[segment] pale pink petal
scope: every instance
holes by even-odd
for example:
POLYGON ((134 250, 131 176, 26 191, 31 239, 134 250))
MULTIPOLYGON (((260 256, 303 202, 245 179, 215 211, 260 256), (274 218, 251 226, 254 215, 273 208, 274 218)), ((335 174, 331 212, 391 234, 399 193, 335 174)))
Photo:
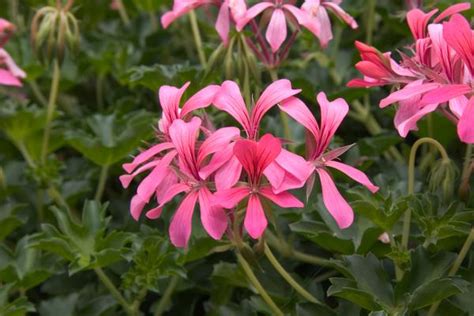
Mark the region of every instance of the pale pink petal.
POLYGON ((340 171, 359 183, 363 185, 373 193, 377 192, 379 189, 379 187, 375 186, 363 172, 353 167, 346 164, 335 161, 329 161, 325 163, 326 166, 334 168, 340 171))
POLYGON ((341 229, 348 228, 352 223, 354 219, 354 214, 352 208, 342 196, 336 187, 334 182, 329 173, 325 170, 321 168, 317 168, 316 170, 319 176, 321 182, 323 201, 327 209, 338 225, 341 229))
POLYGON ((229 9, 228 5, 226 1, 224 1, 221 5, 216 22, 215 27, 219 35, 225 46, 227 46, 228 42, 229 34, 230 22, 229 9))
POLYGON ((262 205, 258 196, 254 194, 250 195, 245 217, 244 222, 244 226, 249 235, 253 238, 257 239, 262 236, 263 233, 268 224, 262 205))
POLYGON ((319 142, 317 145, 317 150, 315 154, 317 156, 321 155, 327 148, 336 131, 349 111, 349 107, 347 103, 344 99, 340 98, 330 102, 326 97, 325 93, 322 92, 317 95, 317 100, 321 110, 321 114, 320 135, 319 142))
POLYGON ((467 2, 463 2, 465 3, 460 3, 449 6, 448 8, 441 13, 434 19, 434 23, 438 23, 444 19, 450 16, 460 12, 468 10, 471 8, 471 4, 467 2))
POLYGON ((285 15, 282 9, 275 9, 272 14, 272 16, 267 29, 266 34, 266 38, 271 47, 273 53, 277 52, 286 38, 287 36, 287 28, 285 15))
POLYGON ((226 127, 219 129, 211 134, 201 145, 198 152, 198 165, 201 165, 205 158, 214 153, 221 151, 228 146, 231 141, 237 138, 240 134, 240 130, 235 127, 226 127))
POLYGON ((300 208, 304 207, 304 204, 291 194, 287 192, 282 192, 278 194, 275 194, 270 187, 264 187, 259 190, 259 194, 263 195, 266 198, 270 200, 277 205, 283 208, 300 208))
POLYGON ((122 167, 126 172, 131 173, 137 168, 137 166, 147 161, 152 158, 156 155, 165 150, 173 148, 175 146, 171 143, 169 142, 165 142, 153 146, 150 148, 142 152, 134 158, 132 162, 123 164, 122 167))
POLYGON ((299 99, 295 97, 290 97, 280 103, 279 108, 290 116, 307 129, 314 137, 316 140, 319 136, 319 128, 318 124, 313 115, 304 102, 299 99))
POLYGON ((238 159, 233 155, 232 158, 221 168, 217 171, 214 178, 217 190, 221 190, 230 188, 234 186, 238 181, 242 172, 242 166, 238 159))
POLYGON ((199 200, 201 220, 203 226, 209 235, 213 238, 217 240, 221 238, 227 227, 227 218, 225 212, 223 208, 213 203, 213 197, 211 193, 207 187, 202 187, 199 191, 199 200))
POLYGON ((419 96, 414 98, 407 100, 399 102, 399 106, 395 116, 394 121, 396 127, 401 137, 406 137, 409 131, 413 130, 417 130, 417 123, 419 119, 428 114, 436 110, 439 104, 431 104, 420 106, 419 96))
POLYGON ((248 187, 236 187, 228 189, 220 190, 214 193, 214 199, 213 201, 215 205, 221 206, 224 208, 230 209, 236 207, 238 203, 250 194, 250 191, 248 187))
POLYGON ((458 123, 457 129, 459 137, 463 142, 470 144, 474 144, 474 97, 471 97, 469 102, 462 115, 458 123))
POLYGON ((262 12, 267 9, 274 6, 274 4, 270 2, 261 2, 251 7, 247 10, 242 18, 238 21, 236 21, 237 23, 237 30, 240 32, 243 28, 249 21, 253 19, 262 12))
POLYGON ((191 234, 192 224, 192 218, 195 205, 199 194, 195 191, 191 191, 190 193, 186 195, 181 203, 178 208, 171 221, 169 229, 170 238, 173 245, 177 247, 183 248, 187 247, 188 242, 191 234))
POLYGON ((0 62, 4 64, 4 65, 11 74, 17 78, 26 78, 26 74, 15 62, 8 52, 1 48, 0 49, 0 62))
POLYGON ((250 118, 244 101, 239 88, 235 82, 231 81, 225 81, 221 86, 221 88, 217 94, 215 95, 214 104, 217 108, 226 112, 236 119, 248 134, 250 132, 251 128, 250 118))
POLYGON ((136 195, 132 197, 130 204, 130 212, 135 221, 138 221, 140 216, 143 209, 146 204, 146 202, 141 199, 139 195, 136 195))
POLYGON ((383 108, 393 103, 406 100, 421 95, 425 93, 439 88, 441 84, 435 83, 423 83, 423 78, 412 82, 408 84, 403 88, 397 91, 392 93, 387 97, 380 101, 380 107, 383 108))
POLYGON ((467 105, 469 100, 466 96, 463 95, 449 100, 449 107, 452 113, 459 119, 462 115, 467 105))
POLYGON ((251 114, 252 126, 254 130, 254 134, 256 135, 258 128, 263 117, 272 107, 288 98, 293 96, 302 91, 299 89, 292 89, 291 82, 286 79, 282 79, 276 81, 271 84, 263 91, 252 110, 251 114))
POLYGON ((209 106, 213 101, 216 93, 220 90, 220 86, 216 85, 209 85, 199 91, 188 99, 184 104, 180 112, 180 117, 182 118, 193 111, 199 109, 205 108, 209 106))
POLYGON ((326 1, 322 4, 332 11, 339 17, 347 24, 352 28, 355 29, 359 26, 358 25, 354 18, 344 11, 340 6, 333 2, 327 1, 326 1))

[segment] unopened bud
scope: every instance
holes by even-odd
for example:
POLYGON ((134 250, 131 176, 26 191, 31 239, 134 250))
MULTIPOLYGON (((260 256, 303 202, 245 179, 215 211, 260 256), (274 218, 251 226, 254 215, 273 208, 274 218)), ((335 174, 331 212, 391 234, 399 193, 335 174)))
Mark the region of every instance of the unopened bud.
POLYGON ((453 196, 455 184, 456 179, 458 175, 458 170, 454 162, 450 159, 440 159, 434 163, 430 173, 429 180, 429 187, 430 191, 435 192, 439 190, 442 194, 445 200, 449 200, 453 196))
POLYGON ((388 233, 386 232, 382 233, 378 238, 378 240, 385 244, 389 244, 390 242, 390 237, 388 233))
POLYGON ((80 34, 77 20, 69 10, 73 1, 69 1, 63 7, 59 1, 57 7, 48 6, 38 10, 33 19, 31 27, 31 38, 33 47, 36 53, 42 61, 51 61, 57 59, 60 63, 63 61, 66 50, 73 52, 77 50, 80 34))

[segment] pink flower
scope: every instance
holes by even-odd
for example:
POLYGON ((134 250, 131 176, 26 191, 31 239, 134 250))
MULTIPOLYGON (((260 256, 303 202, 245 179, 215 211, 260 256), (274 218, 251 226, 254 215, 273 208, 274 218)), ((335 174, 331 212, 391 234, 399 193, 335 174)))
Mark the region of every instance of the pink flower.
MULTIPOLYGON (((172 243, 178 247, 186 247, 191 234, 192 220, 195 205, 199 203, 201 219, 203 226, 210 236, 215 239, 220 239, 227 227, 227 218, 223 209, 213 204, 209 178, 200 176, 200 171, 206 162, 208 157, 219 150, 239 135, 239 129, 232 127, 222 128, 209 135, 203 142, 198 145, 197 140, 201 126, 201 120, 195 116, 189 123, 179 119, 174 120, 169 129, 170 142, 157 145, 137 156, 143 165, 136 172, 142 172, 153 169, 142 181, 137 189, 137 193, 131 200, 131 213, 135 220, 138 219, 144 207, 155 194, 159 206, 147 211, 146 216, 151 219, 158 218, 161 214, 163 207, 179 194, 185 194, 170 224, 169 232, 172 243), (168 149, 168 153, 161 157, 157 157, 155 153, 168 149)), ((130 175, 125 175, 119 179, 126 188, 131 180, 130 175)), ((125 164, 124 169, 128 169, 125 164)))
MULTIPOLYGON (((365 174, 351 166, 337 161, 338 157, 348 150, 352 146, 347 146, 327 151, 331 141, 337 129, 348 112, 349 108, 347 104, 343 99, 339 99, 329 102, 325 94, 321 92, 317 97, 321 112, 321 124, 319 125, 310 111, 302 101, 294 97, 288 98, 279 107, 307 129, 309 133, 307 142, 308 146, 307 155, 312 167, 312 171, 318 175, 321 182, 323 201, 329 212, 335 220, 340 228, 347 228, 352 224, 354 216, 353 211, 351 207, 338 191, 330 174, 328 168, 336 169, 363 185, 373 193, 377 191, 378 187, 372 184, 365 174)), ((310 193, 314 179, 314 175, 308 182, 309 190, 310 193)))
POLYGON ((340 6, 342 0, 305 0, 301 8, 310 14, 312 18, 309 24, 309 28, 315 29, 315 34, 318 38, 320 40, 321 46, 326 47, 331 39, 333 38, 330 19, 327 11, 331 11, 353 29, 357 29, 358 25, 354 18, 344 11, 340 6), (315 23, 312 26, 311 23, 315 23))
POLYGON ((199 7, 207 5, 215 5, 219 7, 219 11, 215 26, 215 27, 225 46, 228 44, 230 26, 232 19, 235 23, 239 22, 246 10, 246 5, 245 0, 174 0, 173 9, 167 12, 162 16, 161 21, 162 24, 165 29, 178 18, 199 7))
POLYGON ((19 87, 22 86, 21 79, 26 78, 26 73, 19 67, 17 65, 11 56, 2 47, 8 40, 11 35, 15 29, 14 25, 9 22, 5 20, 0 18, 0 85, 15 86, 19 87))
POLYGON ((235 208, 239 202, 248 197, 244 225, 246 230, 252 238, 257 239, 262 235, 268 223, 265 214, 262 204, 261 199, 265 198, 284 208, 297 207, 303 207, 303 203, 288 192, 274 193, 271 187, 263 182, 264 170, 280 155, 281 149, 281 144, 278 139, 269 134, 265 134, 258 142, 253 140, 237 140, 234 147, 234 154, 242 165, 247 175, 247 181, 229 189, 219 190, 215 193, 215 203, 229 209, 235 208))
POLYGON ((6 43, 11 35, 15 30, 15 26, 7 20, 0 18, 0 49, 6 43))
MULTIPOLYGON (((292 89, 290 80, 283 79, 275 82, 270 85, 264 90, 249 113, 238 86, 234 81, 226 81, 221 85, 221 89, 216 94, 214 100, 214 105, 219 109, 228 113, 235 118, 242 127, 245 132, 248 139, 253 140, 257 140, 261 121, 264 116, 272 107, 286 99, 300 92, 300 90, 292 89)), ((311 173, 310 169, 303 158, 284 149, 283 148, 278 156, 265 171, 265 174, 276 191, 285 191, 289 189, 302 187, 311 173)), ((242 165, 234 154, 231 147, 230 147, 214 155, 213 160, 225 162, 222 166, 216 173, 216 185, 218 190, 232 187, 238 180, 240 176, 242 165)), ((205 170, 208 172, 212 172, 216 170, 205 170)))
MULTIPOLYGON (((379 102, 382 108, 395 103, 399 105, 394 121, 396 127, 401 137, 406 137, 409 131, 417 129, 417 122, 423 117, 434 111, 438 111, 458 125, 458 134, 461 140, 467 142, 468 136, 472 132, 464 130, 469 126, 464 124, 458 124, 468 105, 468 101, 474 90, 473 74, 474 60, 474 41, 473 32, 467 20, 457 13, 471 8, 469 3, 460 3, 450 7, 435 17, 437 10, 425 13, 418 9, 411 10, 407 15, 407 20, 415 41, 411 48, 412 56, 401 52, 402 60, 400 64, 391 59, 389 53, 382 54, 374 48, 360 43, 355 43, 361 54, 362 60, 355 67, 364 75, 364 79, 353 79, 347 85, 351 87, 366 87, 388 85, 395 85, 398 89, 379 102), (450 16, 449 22, 439 23, 450 16), (433 23, 429 22, 434 16, 433 23)), ((467 110, 464 120, 471 115, 467 110)))

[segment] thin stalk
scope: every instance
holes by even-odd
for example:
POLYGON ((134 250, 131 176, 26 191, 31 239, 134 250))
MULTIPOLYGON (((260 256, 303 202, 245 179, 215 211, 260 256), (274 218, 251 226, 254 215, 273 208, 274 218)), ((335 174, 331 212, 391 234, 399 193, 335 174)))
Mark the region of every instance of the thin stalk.
POLYGON ((48 103, 48 101, 41 91, 36 81, 34 80, 30 80, 29 83, 32 91, 38 101, 45 107, 47 107, 48 103))
MULTIPOLYGON (((469 234, 462 247, 453 265, 448 273, 448 276, 453 276, 456 274, 470 249, 474 240, 474 228, 471 228, 470 234, 469 234)), ((430 316, 434 316, 441 302, 442 301, 439 301, 432 305, 427 315, 430 316)))
POLYGON ((474 147, 472 144, 468 144, 466 149, 466 153, 464 159, 462 172, 461 177, 461 181, 460 185, 459 190, 460 195, 469 188, 469 182, 472 171, 472 165, 474 157, 473 152, 474 147))
POLYGON ((178 284, 179 278, 178 276, 173 276, 170 281, 170 282, 163 295, 158 303, 157 307, 154 312, 154 316, 159 316, 163 314, 164 313, 166 308, 170 301, 172 295, 175 289, 178 284))
POLYGON ((123 4, 122 0, 115 0, 117 4, 117 8, 119 12, 119 14, 123 22, 126 26, 129 26, 131 22, 126 10, 125 6, 123 4))
MULTIPOLYGON (((280 119, 283 126, 284 136, 287 141, 292 140, 292 134, 289 125, 289 121, 288 117, 286 113, 282 111, 278 111, 280 112, 280 119)), ((278 75, 276 70, 274 69, 270 69, 269 67, 268 71, 273 82, 278 80, 278 75)))
POLYGON ((368 0, 368 6, 367 4, 368 10, 367 15, 366 36, 366 43, 370 45, 372 43, 373 37, 373 32, 375 24, 375 13, 376 1, 374 0, 368 0))
POLYGON ((45 129, 43 137, 41 156, 41 163, 45 162, 47 157, 49 141, 51 129, 51 125, 53 117, 56 107, 58 93, 59 89, 60 73, 60 67, 56 58, 53 63, 53 77, 51 85, 50 93, 47 110, 47 115, 45 129))
POLYGON ((258 280, 247 261, 245 259, 240 253, 236 253, 239 263, 243 269, 247 277, 262 298, 267 304, 275 315, 283 316, 284 314, 275 303, 258 280))
MULTIPOLYGON (((443 146, 437 141, 429 137, 425 137, 417 140, 413 145, 410 152, 408 167, 408 188, 407 186, 408 195, 414 195, 415 167, 415 160, 417 151, 419 147, 423 144, 428 144, 432 145, 439 151, 441 156, 443 160, 449 160, 449 156, 443 146)), ((408 241, 410 229, 411 214, 411 210, 407 209, 404 216, 401 245, 402 249, 406 250, 408 245, 408 241)))
POLYGON ((103 284, 109 291, 111 294, 124 309, 128 315, 134 315, 134 310, 130 307, 131 305, 122 295, 110 279, 101 268, 94 268, 94 271, 103 284))
POLYGON ((339 274, 339 272, 334 270, 330 270, 332 271, 328 271, 314 278, 313 282, 315 283, 319 283, 328 279, 339 274))
POLYGON ((107 165, 103 166, 102 166, 100 174, 99 179, 98 185, 96 190, 95 199, 99 203, 101 199, 104 191, 108 174, 109 166, 107 165))
POLYGON ((203 48, 202 40, 201 37, 198 24, 196 15, 194 11, 193 10, 189 12, 189 17, 192 31, 194 39, 200 62, 202 66, 202 67, 206 67, 207 62, 206 61, 206 57, 203 48))
POLYGON ((320 304, 320 302, 311 294, 302 287, 281 265, 275 257, 271 251, 267 244, 264 244, 264 253, 267 258, 280 275, 303 297, 309 301, 316 304, 320 304))
MULTIPOLYGON (((403 272, 400 268, 396 262, 394 262, 395 268, 395 273, 396 279, 397 281, 401 280, 402 276, 403 276, 403 272)), ((393 234, 390 234, 390 245, 392 249, 392 250, 396 250, 398 248, 396 244, 395 239, 393 234)))

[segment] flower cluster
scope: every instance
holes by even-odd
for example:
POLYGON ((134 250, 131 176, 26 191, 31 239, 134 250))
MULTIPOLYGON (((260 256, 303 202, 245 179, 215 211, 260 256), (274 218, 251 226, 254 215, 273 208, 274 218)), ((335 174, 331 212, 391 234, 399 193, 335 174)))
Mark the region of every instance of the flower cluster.
POLYGON ((401 59, 399 64, 391 57, 391 53, 381 53, 375 48, 357 41, 356 46, 360 53, 362 60, 355 67, 364 75, 364 79, 355 79, 349 82, 348 87, 367 87, 391 85, 399 89, 380 101, 380 108, 396 103, 399 105, 394 121, 400 135, 404 137, 412 130, 416 130, 418 120, 432 112, 437 111, 441 113, 457 125, 458 136, 463 142, 474 143, 474 129, 472 125, 474 118, 474 34, 468 21, 458 13, 470 8, 470 3, 460 3, 450 7, 436 16, 438 9, 425 13, 418 9, 414 9, 408 12, 407 21, 415 41, 408 49, 408 53, 400 53, 401 59))
POLYGON ((191 234, 192 220, 195 205, 199 203, 201 223, 208 234, 215 239, 220 239, 240 212, 245 210, 243 225, 248 234, 255 239, 261 237, 268 223, 265 214, 272 211, 266 205, 270 202, 284 208, 299 208, 305 205, 289 191, 307 185, 307 192, 311 192, 316 174, 320 179, 324 204, 339 226, 346 229, 353 221, 353 211, 337 189, 328 168, 337 169, 374 192, 378 190, 361 171, 336 160, 351 146, 328 150, 332 138, 348 111, 348 105, 342 98, 329 102, 323 92, 317 96, 321 111, 320 125, 305 104, 296 95, 301 91, 292 88, 290 81, 283 79, 272 83, 262 93, 253 107, 249 110, 236 83, 232 81, 226 81, 220 85, 210 85, 199 91, 180 106, 182 97, 190 83, 180 88, 164 86, 159 89, 159 99, 163 112, 158 124, 157 139, 158 143, 137 155, 132 162, 122 165, 126 173, 119 178, 126 189, 135 177, 143 173, 147 173, 138 186, 130 206, 131 215, 138 220, 145 207, 154 196, 157 205, 146 212, 146 217, 153 219, 160 217, 164 206, 179 194, 184 194, 169 227, 170 239, 176 247, 186 247, 191 234), (281 140, 270 134, 261 135, 260 124, 266 113, 276 105, 307 129, 309 135, 306 159, 283 148, 281 140), (232 127, 214 128, 214 124, 195 115, 194 110, 210 107, 229 113, 242 128, 232 127))
POLYGON ((26 77, 25 72, 21 68, 17 66, 13 59, 3 47, 8 40, 15 29, 15 26, 7 20, 0 18, 0 85, 15 86, 22 86, 21 79, 26 77))
POLYGON ((354 29, 358 27, 357 22, 340 7, 341 0, 306 0, 300 7, 294 6, 294 1, 276 0, 260 1, 248 9, 245 0, 174 0, 173 9, 163 15, 161 21, 166 29, 174 20, 198 7, 209 5, 217 6, 219 11, 215 27, 224 44, 228 45, 230 26, 234 22, 237 31, 241 31, 248 25, 252 30, 255 43, 248 39, 248 45, 265 64, 275 66, 285 58, 291 45, 302 25, 319 39, 321 46, 326 47, 332 38, 331 22, 328 14, 329 10, 354 29), (261 23, 257 23, 256 18, 262 15, 262 21, 268 23, 264 39, 260 27, 261 23), (288 39, 288 25, 292 31, 292 35, 288 39), (288 44, 283 45, 286 39, 288 44))

